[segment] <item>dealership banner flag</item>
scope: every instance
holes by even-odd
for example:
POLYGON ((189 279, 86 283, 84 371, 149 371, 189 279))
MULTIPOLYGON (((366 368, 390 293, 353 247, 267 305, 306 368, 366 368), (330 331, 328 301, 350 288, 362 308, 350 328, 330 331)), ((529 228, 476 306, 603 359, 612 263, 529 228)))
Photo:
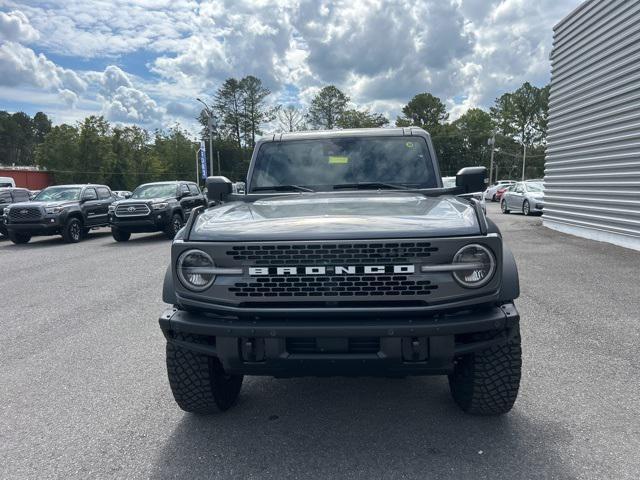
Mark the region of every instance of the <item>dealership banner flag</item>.
POLYGON ((200 146, 200 159, 202 175, 202 178, 205 179, 207 178, 207 171, 206 150, 206 146, 204 141, 202 139, 200 146))

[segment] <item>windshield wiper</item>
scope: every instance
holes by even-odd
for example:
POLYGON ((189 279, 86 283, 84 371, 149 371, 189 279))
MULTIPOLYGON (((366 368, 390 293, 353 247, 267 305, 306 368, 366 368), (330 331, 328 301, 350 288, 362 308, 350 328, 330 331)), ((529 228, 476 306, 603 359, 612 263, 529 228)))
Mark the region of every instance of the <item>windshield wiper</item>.
POLYGON ((266 186, 254 187, 251 192, 262 191, 267 191, 271 190, 276 191, 297 191, 308 192, 312 192, 315 190, 302 186, 296 185, 290 184, 292 185, 282 185, 266 186))
POLYGON ((398 189, 405 190, 410 188, 405 185, 387 183, 379 182, 359 182, 357 183, 352 183, 338 184, 333 186, 334 189, 352 189, 350 188, 359 189, 398 189))

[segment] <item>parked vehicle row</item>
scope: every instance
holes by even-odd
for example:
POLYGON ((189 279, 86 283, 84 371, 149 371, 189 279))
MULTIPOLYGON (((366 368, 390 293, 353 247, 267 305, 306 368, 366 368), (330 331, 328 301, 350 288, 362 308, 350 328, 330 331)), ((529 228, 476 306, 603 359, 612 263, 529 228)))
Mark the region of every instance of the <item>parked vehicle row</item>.
POLYGON ((115 241, 127 241, 133 233, 163 231, 171 239, 182 227, 194 207, 207 205, 205 198, 195 183, 184 181, 172 181, 146 184, 140 186, 125 199, 111 191, 108 186, 96 184, 76 185, 64 185, 49 187, 41 191, 31 200, 27 189, 9 188, 0 189, 0 205, 3 213, 0 225, 0 232, 16 244, 28 243, 33 236, 61 235, 66 242, 75 243, 86 237, 93 228, 110 227, 115 241))

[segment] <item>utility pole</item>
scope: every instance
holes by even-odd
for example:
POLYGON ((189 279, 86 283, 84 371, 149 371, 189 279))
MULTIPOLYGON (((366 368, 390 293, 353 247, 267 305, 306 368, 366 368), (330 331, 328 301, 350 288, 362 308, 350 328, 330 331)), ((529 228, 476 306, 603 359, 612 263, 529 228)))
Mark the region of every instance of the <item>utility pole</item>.
POLYGON ((496 133, 494 129, 493 133, 492 138, 487 140, 489 141, 488 142, 491 146, 490 169, 489 176, 489 186, 493 185, 492 184, 493 172, 494 161, 495 145, 495 139, 496 133))
POLYGON ((221 152, 217 151, 217 162, 218 172, 218 176, 221 176, 221 168, 220 157, 220 153, 221 152))
POLYGON ((213 122, 214 116, 211 107, 199 98, 196 98, 197 101, 204 105, 205 109, 204 110, 207 115, 207 125, 209 145, 209 172, 213 172, 213 122))
POLYGON ((527 147, 525 143, 523 146, 523 155, 522 172, 522 176, 521 181, 524 181, 525 179, 525 175, 526 157, 527 147))

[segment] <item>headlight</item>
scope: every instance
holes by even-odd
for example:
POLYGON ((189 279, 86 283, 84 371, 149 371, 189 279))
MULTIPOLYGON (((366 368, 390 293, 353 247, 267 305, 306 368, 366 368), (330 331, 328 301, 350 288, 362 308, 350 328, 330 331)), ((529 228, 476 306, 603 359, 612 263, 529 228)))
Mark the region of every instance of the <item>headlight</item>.
POLYGON ((215 274, 209 273, 215 266, 211 257, 202 250, 189 250, 181 254, 177 262, 177 274, 179 279, 184 286, 190 290, 195 291, 202 291, 210 287, 215 278, 215 274))
POLYGON ((496 262, 493 254, 487 247, 477 244, 472 244, 464 247, 459 250, 454 257, 453 264, 458 264, 461 268, 453 271, 453 276, 460 285, 466 288, 477 288, 487 284, 494 275, 496 268, 496 262), (463 268, 464 266, 468 266, 468 268, 463 268))
POLYGON ((153 210, 162 210, 168 207, 168 203, 164 202, 161 203, 154 203, 152 206, 153 210))
POLYGON ((117 208, 112 204, 108 206, 108 213, 113 213, 115 212, 115 208, 117 208))
POLYGON ((3 214, 5 215, 9 215, 9 207, 5 207, 4 209, 3 207, 3 214))
POLYGON ((57 214, 61 212, 64 208, 65 207, 46 207, 45 210, 46 214, 57 214))

